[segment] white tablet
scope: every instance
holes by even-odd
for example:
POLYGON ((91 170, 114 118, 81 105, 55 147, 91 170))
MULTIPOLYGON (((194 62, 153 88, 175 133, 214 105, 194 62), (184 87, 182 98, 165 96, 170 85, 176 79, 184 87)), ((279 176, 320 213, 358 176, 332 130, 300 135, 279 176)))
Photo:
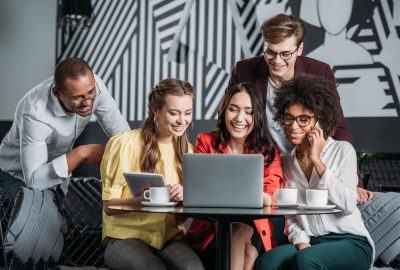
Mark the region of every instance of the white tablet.
POLYGON ((147 184, 154 187, 163 186, 165 186, 165 183, 164 178, 162 174, 154 173, 131 172, 124 172, 123 174, 130 190, 133 195, 134 193, 134 196, 139 196, 142 192, 143 187, 147 184))

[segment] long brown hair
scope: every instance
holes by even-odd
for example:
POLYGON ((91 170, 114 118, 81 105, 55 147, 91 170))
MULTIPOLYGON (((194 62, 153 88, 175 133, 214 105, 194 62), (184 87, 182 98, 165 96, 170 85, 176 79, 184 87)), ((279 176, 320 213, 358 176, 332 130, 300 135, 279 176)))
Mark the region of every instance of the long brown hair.
POLYGON ((273 141, 267 127, 265 108, 261 94, 253 83, 245 82, 235 85, 225 90, 225 93, 220 105, 218 112, 217 127, 217 136, 214 147, 221 153, 220 144, 225 144, 228 142, 230 135, 226 126, 225 117, 226 112, 231 99, 236 93, 243 92, 247 93, 250 97, 251 101, 254 120, 254 129, 245 140, 245 144, 244 146, 245 150, 250 150, 254 153, 261 153, 265 156, 268 156, 266 163, 267 167, 274 159, 275 155, 275 150, 273 141))
MULTIPOLYGON (((157 135, 157 124, 155 118, 154 111, 158 111, 162 109, 165 104, 165 100, 168 95, 179 96, 190 95, 194 98, 194 89, 190 83, 181 80, 169 78, 161 81, 153 87, 148 97, 148 116, 145 120, 142 128, 143 150, 140 157, 140 170, 144 172, 157 172, 156 167, 161 158, 161 154, 158 146, 157 135)), ((189 141, 188 140, 186 130, 183 135, 173 140, 175 153, 175 160, 180 183, 182 184, 183 174, 182 167, 183 153, 187 153, 189 141)))

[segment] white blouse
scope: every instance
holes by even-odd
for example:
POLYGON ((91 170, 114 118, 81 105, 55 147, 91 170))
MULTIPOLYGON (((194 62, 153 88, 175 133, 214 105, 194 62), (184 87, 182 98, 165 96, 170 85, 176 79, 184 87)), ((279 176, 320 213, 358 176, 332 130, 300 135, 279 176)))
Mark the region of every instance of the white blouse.
POLYGON ((345 141, 337 141, 329 137, 321 153, 321 159, 326 168, 324 173, 320 179, 314 167, 310 180, 309 182, 302 171, 296 158, 295 149, 287 156, 282 158, 282 162, 285 182, 285 187, 298 189, 298 202, 306 204, 306 189, 328 189, 328 204, 334 204, 343 212, 336 214, 306 215, 286 216, 286 227, 285 232, 288 236, 290 242, 294 245, 301 242, 310 243, 310 236, 320 236, 332 233, 343 234, 347 233, 361 236, 365 236, 368 240, 373 250, 372 260, 375 256, 375 251, 374 244, 365 226, 360 212, 357 206, 357 186, 358 182, 356 153, 351 144, 345 141))

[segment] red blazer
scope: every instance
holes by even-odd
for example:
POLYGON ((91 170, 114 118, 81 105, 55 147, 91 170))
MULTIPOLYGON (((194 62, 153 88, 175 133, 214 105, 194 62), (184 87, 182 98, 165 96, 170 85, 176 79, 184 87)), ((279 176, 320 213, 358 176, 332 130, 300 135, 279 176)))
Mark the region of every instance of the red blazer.
MULTIPOLYGON (((262 93, 264 104, 266 104, 267 89, 269 74, 268 66, 263 56, 258 56, 237 62, 232 71, 228 86, 229 87, 242 82, 251 82, 255 84, 258 90, 262 93)), ((329 65, 323 62, 308 57, 300 56, 296 58, 295 69, 295 75, 298 74, 304 73, 324 78, 336 83, 334 75, 329 65)), ((343 140, 352 143, 349 128, 343 114, 342 108, 340 108, 339 123, 334 135, 332 137, 336 140, 343 140)), ((358 186, 362 187, 362 179, 359 174, 359 181, 358 186)), ((339 95, 337 92, 337 96, 339 99, 339 95)))
MULTIPOLYGON (((213 239, 215 234, 215 223, 208 221, 194 219, 186 235, 187 240, 191 244, 193 248, 200 250, 204 250, 213 239)), ((264 191, 272 196, 276 189, 279 188, 283 180, 283 176, 279 150, 275 145, 275 158, 269 166, 264 168, 264 191)), ((200 133, 197 138, 195 146, 195 153, 218 153, 214 146, 217 132, 213 132, 205 133, 200 133)), ((254 220, 255 226, 260 235, 265 249, 268 250, 272 248, 272 226, 267 219, 261 219, 259 220, 254 220)), ((220 147, 225 155, 228 153, 228 148, 226 144, 221 144, 220 147)))

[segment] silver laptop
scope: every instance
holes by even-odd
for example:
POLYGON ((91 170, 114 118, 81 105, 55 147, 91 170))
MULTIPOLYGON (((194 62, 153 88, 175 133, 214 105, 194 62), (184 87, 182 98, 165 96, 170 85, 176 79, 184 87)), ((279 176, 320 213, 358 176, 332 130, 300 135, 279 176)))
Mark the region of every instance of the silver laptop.
POLYGON ((250 154, 184 154, 183 159, 184 196, 183 205, 186 207, 228 207, 251 208, 261 208, 263 205, 263 187, 264 159, 262 155, 250 154))

